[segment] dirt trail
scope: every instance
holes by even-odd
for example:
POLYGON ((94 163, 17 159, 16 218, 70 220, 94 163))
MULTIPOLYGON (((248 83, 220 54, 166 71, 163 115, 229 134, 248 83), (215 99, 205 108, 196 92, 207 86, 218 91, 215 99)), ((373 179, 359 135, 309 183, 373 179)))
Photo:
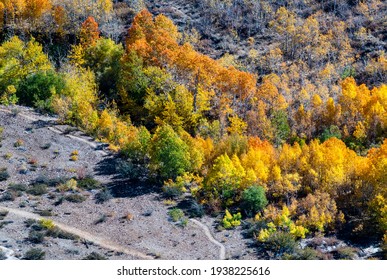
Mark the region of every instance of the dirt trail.
MULTIPOLYGON (((78 236, 82 239, 86 240, 106 249, 127 254, 145 260, 149 259, 153 259, 152 257, 136 250, 130 249, 117 244, 115 244, 99 236, 94 235, 88 232, 66 225, 52 220, 55 225, 59 228, 64 231, 78 236)), ((12 208, 0 206, 0 210, 8 211, 8 212, 23 218, 40 220, 44 218, 39 215, 24 211, 12 208)))
POLYGON ((215 239, 212 235, 208 227, 202 223, 195 219, 190 219, 190 221, 194 223, 203 229, 204 232, 208 239, 214 244, 220 247, 219 258, 220 260, 224 260, 226 257, 226 250, 225 246, 215 239))
MULTIPOLYGON (((71 135, 64 135, 67 137, 84 143, 95 149, 98 148, 98 144, 92 141, 79 137, 71 135)), ((22 113, 17 114, 22 117, 31 121, 38 121, 41 119, 31 116, 22 113)), ((62 135, 64 134, 63 131, 51 126, 50 125, 47 129, 55 133, 62 135)), ((12 114, 12 111, 4 109, 0 109, 0 111, 12 114)), ((103 151, 97 151, 100 153, 105 156, 109 154, 103 151)))

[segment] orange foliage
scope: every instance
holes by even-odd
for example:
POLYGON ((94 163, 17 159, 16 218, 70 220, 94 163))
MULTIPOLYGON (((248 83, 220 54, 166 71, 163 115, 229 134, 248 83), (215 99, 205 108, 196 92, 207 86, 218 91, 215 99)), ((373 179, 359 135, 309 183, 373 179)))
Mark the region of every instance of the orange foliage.
POLYGON ((88 17, 82 24, 82 25, 79 36, 80 40, 80 44, 85 47, 93 46, 99 38, 100 34, 98 24, 93 17, 88 17))

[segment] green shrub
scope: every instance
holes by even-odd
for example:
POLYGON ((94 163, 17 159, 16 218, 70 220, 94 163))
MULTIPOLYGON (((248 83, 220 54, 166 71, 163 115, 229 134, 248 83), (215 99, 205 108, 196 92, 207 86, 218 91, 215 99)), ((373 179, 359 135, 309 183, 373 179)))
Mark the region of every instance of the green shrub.
POLYGON ((272 125, 275 130, 275 143, 278 145, 284 142, 289 138, 290 134, 290 128, 286 111, 282 110, 278 110, 273 113, 271 117, 271 121, 272 125))
POLYGON ((241 223, 241 217, 242 219, 241 213, 238 212, 237 214, 231 214, 226 208, 224 219, 223 217, 222 223, 224 228, 227 229, 228 229, 239 226, 241 223))
POLYGON ((0 211, 0 220, 2 220, 8 215, 9 211, 0 211))
POLYGON ((22 192, 27 190, 28 186, 25 184, 11 184, 8 186, 8 190, 18 191, 22 192))
POLYGON ((336 252, 337 256, 336 258, 338 259, 345 260, 353 260, 356 258, 357 254, 357 249, 350 247, 340 247, 342 248, 338 248, 336 252))
POLYGON ((34 230, 29 231, 28 240, 29 241, 33 243, 37 243, 35 244, 42 243, 44 240, 45 234, 43 232, 34 230))
POLYGON ((65 199, 70 202, 75 203, 81 203, 85 201, 86 199, 85 197, 79 194, 70 194, 66 196, 65 199))
POLYGON ((265 195, 265 191, 263 187, 257 186, 252 186, 244 191, 242 194, 242 201, 241 206, 247 216, 252 217, 258 212, 264 209, 268 203, 267 199, 265 195))
POLYGON ((326 258, 323 253, 320 252, 312 248, 308 247, 307 247, 303 249, 297 249, 293 254, 289 254, 285 253, 282 257, 282 259, 287 260, 322 260, 326 259, 326 258))
POLYGON ((177 208, 175 208, 171 209, 168 213, 168 214, 174 222, 177 222, 183 218, 184 218, 184 213, 181 209, 177 208))
POLYGON ((21 192, 9 191, 5 191, 7 192, 4 192, 0 198, 0 201, 14 201, 15 199, 21 195, 21 192))
POLYGON ((37 196, 45 194, 48 192, 47 185, 45 184, 34 184, 28 188, 26 192, 33 195, 37 196))
POLYGON ((103 204, 103 203, 108 201, 109 200, 113 197, 109 189, 105 188, 104 189, 95 194, 95 200, 97 204, 103 204))
POLYGON ((287 254, 293 254, 297 248, 297 244, 295 239, 294 236, 289 233, 280 231, 277 231, 269 236, 264 243, 264 245, 265 249, 273 253, 274 257, 280 257, 286 253, 287 254))
POLYGON ((10 176, 7 170, 7 168, 0 168, 0 181, 6 181, 10 176))
POLYGON ((95 252, 93 252, 87 256, 82 259, 84 260, 107 260, 107 258, 95 252))
POLYGON ((335 125, 331 125, 330 127, 325 129, 322 133, 320 138, 321 142, 324 142, 330 138, 334 137, 338 139, 341 139, 342 135, 341 136, 340 128, 335 125))
POLYGON ((24 260, 41 260, 45 259, 45 252, 42 250, 38 248, 34 248, 29 250, 28 250, 23 257, 24 260))
POLYGON ((78 187, 85 190, 90 190, 97 189, 101 188, 101 183, 95 179, 91 176, 86 176, 85 178, 78 180, 78 187))

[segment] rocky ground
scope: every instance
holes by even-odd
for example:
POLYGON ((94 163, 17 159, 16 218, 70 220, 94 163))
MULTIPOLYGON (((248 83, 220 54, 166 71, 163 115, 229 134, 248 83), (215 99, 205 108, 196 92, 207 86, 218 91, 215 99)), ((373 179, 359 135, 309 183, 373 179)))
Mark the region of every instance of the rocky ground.
POLYGON ((249 240, 243 239, 240 230, 216 231, 216 219, 207 217, 193 221, 187 219, 187 225, 183 227, 171 221, 168 212, 174 206, 164 202, 162 195, 155 187, 143 185, 132 185, 118 177, 115 170, 115 156, 105 149, 106 145, 94 141, 89 137, 70 127, 56 124, 54 118, 38 115, 29 109, 22 107, 7 108, 0 107, 0 125, 3 129, 0 153, 0 168, 9 173, 9 178, 0 182, 0 210, 12 210, 1 220, 0 235, 0 246, 10 249, 16 258, 22 258, 25 253, 32 248, 41 248, 46 254, 46 259, 81 259, 94 252, 110 259, 158 258, 165 259, 214 259, 225 258, 251 259, 258 258, 253 249, 248 247, 249 240), (73 240, 47 236, 40 242, 35 243, 30 240, 31 228, 25 225, 31 212, 37 220, 43 218, 78 231, 82 236, 73 240), (120 193, 103 203, 97 203, 95 196, 101 189, 86 190, 80 188, 64 189, 63 185, 50 186, 49 180, 65 181, 71 178, 80 178, 91 175, 114 193, 120 193), (38 181, 48 184, 46 192, 42 194, 31 193, 31 184, 38 181), (9 187, 13 184, 25 184, 27 190, 17 191, 9 187), (77 203, 67 198, 75 196, 81 200, 77 203), (126 192, 114 192, 115 187, 126 192), (12 212, 13 208, 17 213, 12 212))

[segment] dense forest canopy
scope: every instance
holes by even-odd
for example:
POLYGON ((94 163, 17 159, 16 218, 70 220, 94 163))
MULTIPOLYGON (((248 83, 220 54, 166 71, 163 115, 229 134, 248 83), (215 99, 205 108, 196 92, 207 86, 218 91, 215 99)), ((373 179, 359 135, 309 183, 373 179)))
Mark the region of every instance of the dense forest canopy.
POLYGON ((145 9, 146 4, 158 12, 155 1, 67 0, 0 0, 0 102, 6 105, 17 103, 34 107, 43 112, 56 114, 61 121, 75 125, 97 138, 110 143, 110 148, 123 156, 127 180, 142 180, 146 183, 159 184, 167 195, 176 198, 188 191, 210 214, 225 211, 224 228, 237 226, 241 218, 250 218, 257 242, 264 244, 274 236, 284 234, 293 239, 304 238, 308 235, 338 233, 355 242, 374 240, 387 242, 387 98, 386 21, 386 4, 382 1, 253 1, 247 0, 231 1, 189 1, 204 13, 188 26, 175 25, 172 20, 162 14, 155 16, 145 9), (212 37, 203 28, 214 31, 212 37), (213 37, 225 35, 221 41, 213 37))

